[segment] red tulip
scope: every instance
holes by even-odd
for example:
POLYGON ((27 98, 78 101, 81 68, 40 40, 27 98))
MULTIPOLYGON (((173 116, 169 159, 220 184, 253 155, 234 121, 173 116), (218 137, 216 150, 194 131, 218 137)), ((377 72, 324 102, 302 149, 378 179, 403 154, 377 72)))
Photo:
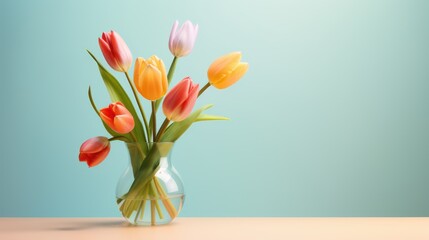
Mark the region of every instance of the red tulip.
POLYGON ((95 137, 85 141, 80 147, 79 160, 82 162, 86 161, 89 167, 93 167, 101 163, 107 156, 110 151, 110 144, 109 140, 105 137, 95 137))
POLYGON ((163 111, 166 116, 169 120, 178 122, 184 120, 189 115, 192 110, 198 96, 199 89, 199 85, 192 82, 192 80, 190 77, 186 77, 175 86, 170 91, 166 96, 163 103, 163 111))
POLYGON ((130 51, 128 47, 124 41, 118 33, 113 31, 109 32, 103 32, 102 37, 98 38, 99 42, 99 45, 104 56, 109 65, 115 70, 121 72, 127 72, 130 67, 132 63, 132 56, 130 51))
POLYGON ((103 121, 113 130, 118 133, 123 134, 124 134, 128 133, 134 129, 134 120, 132 115, 131 114, 124 105, 120 102, 117 102, 109 104, 109 106, 100 110, 100 116, 103 121))

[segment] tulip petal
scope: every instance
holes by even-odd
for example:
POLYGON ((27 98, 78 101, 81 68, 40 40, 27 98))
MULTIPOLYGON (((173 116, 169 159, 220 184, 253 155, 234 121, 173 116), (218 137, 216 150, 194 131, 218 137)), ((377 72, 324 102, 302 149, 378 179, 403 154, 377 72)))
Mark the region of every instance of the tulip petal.
POLYGON ((157 58, 157 67, 159 70, 161 74, 161 79, 162 95, 163 97, 166 93, 168 88, 168 81, 166 72, 164 63, 163 62, 161 59, 157 58))
POLYGON ((138 81, 140 74, 142 68, 143 70, 142 65, 143 59, 140 57, 138 57, 135 62, 134 69, 134 73, 133 77, 134 81, 134 84, 137 85, 136 81, 137 82, 138 81))
POLYGON ((101 150, 111 143, 108 142, 110 141, 105 141, 108 139, 104 137, 95 137, 86 141, 82 144, 80 148, 80 152, 88 153, 92 153, 97 152, 101 150))
POLYGON ((198 34, 198 24, 196 24, 193 30, 192 37, 191 35, 192 41, 191 50, 194 46, 196 41, 196 38, 198 34))
POLYGON ((173 42, 173 50, 176 54, 179 50, 178 49, 182 47, 183 43, 182 45, 183 32, 184 30, 184 26, 183 24, 177 32, 175 38, 173 42))
POLYGON ((108 126, 112 128, 113 122, 113 118, 114 120, 115 115, 111 109, 109 108, 104 108, 100 110, 100 117, 108 126))
POLYGON ((111 40, 111 47, 112 53, 115 58, 118 62, 120 67, 124 72, 129 70, 128 69, 130 68, 132 61, 132 56, 130 51, 128 47, 125 42, 119 34, 113 31, 111 31, 111 36, 110 34, 111 40))
POLYGON ((175 39, 177 35, 176 32, 178 25, 178 21, 176 20, 172 27, 171 34, 170 32, 169 44, 169 48, 171 52, 173 52, 173 48, 174 40, 175 39))
POLYGON ((174 46, 175 55, 178 56, 184 56, 188 54, 191 50, 191 46, 193 41, 192 37, 193 33, 193 26, 191 22, 190 21, 186 21, 182 26, 176 38, 174 46))
POLYGON ((89 139, 83 143, 80 149, 79 158, 80 161, 86 161, 89 167, 95 166, 104 160, 108 154, 110 150, 110 144, 109 140, 105 137, 95 137, 90 139, 89 139))
MULTIPOLYGON (((118 63, 115 58, 112 54, 111 49, 108 42, 106 42, 106 40, 99 38, 99 45, 104 57, 109 65, 115 70, 118 71, 122 70, 121 69, 118 63)), ((104 36, 104 33, 103 34, 104 36)))
POLYGON ((98 165, 99 164, 105 159, 110 151, 110 147, 108 147, 104 149, 103 150, 96 154, 89 154, 88 157, 87 163, 89 167, 93 167, 98 165))
POLYGON ((130 112, 128 110, 123 104, 122 102, 117 102, 109 104, 109 106, 100 110, 100 117, 103 121, 106 124, 114 131, 118 133, 123 134, 130 132, 134 127, 134 119, 130 112), (126 122, 119 121, 121 122, 118 123, 116 117, 117 119, 118 116, 122 118, 122 117, 127 118, 126 122))
POLYGON ((142 58, 137 58, 136 63, 134 77, 134 83, 137 89, 143 97, 149 100, 153 101, 158 99, 164 96, 168 88, 168 82, 164 62, 156 56, 154 55, 145 60, 142 58))
POLYGON ((198 98, 199 89, 199 85, 197 84, 192 84, 192 85, 189 91, 188 97, 176 110, 172 115, 175 116, 173 120, 177 122, 181 121, 188 117, 192 110, 196 102, 197 96, 198 98))
POLYGON ((112 33, 108 32, 103 32, 102 34, 102 38, 109 46, 111 42, 110 34, 112 33))
POLYGON ((128 115, 129 113, 129 112, 124 105, 120 102, 116 102, 116 103, 110 105, 113 105, 109 108, 111 108, 113 113, 116 115, 128 115))
POLYGON ((162 85, 158 83, 162 78, 161 72, 154 66, 150 64, 145 69, 141 77, 144 79, 142 79, 143 85, 144 87, 142 92, 140 93, 147 99, 153 101, 158 99, 162 97, 163 96, 163 92, 162 85))
POLYGON ((88 158, 87 154, 85 153, 79 153, 79 161, 81 161, 82 162, 87 160, 88 158))
POLYGON ((188 77, 186 77, 170 90, 170 91, 167 95, 164 100, 163 107, 164 114, 170 119, 175 109, 174 108, 181 105, 188 97, 188 90, 191 84, 191 79, 188 77))
POLYGON ((147 67, 148 63, 149 65, 148 61, 141 57, 136 58, 138 59, 140 66, 140 70, 142 70, 147 67))
POLYGON ((235 83, 247 72, 248 68, 248 64, 246 63, 239 63, 236 68, 223 79, 224 80, 217 83, 214 83, 213 86, 219 89, 224 89, 234 84, 235 83))
POLYGON ((212 63, 209 68, 208 73, 208 77, 211 84, 213 84, 222 81, 226 74, 235 69, 236 65, 240 62, 241 58, 241 53, 239 52, 233 52, 231 53, 226 55, 219 58, 212 63))
POLYGON ((133 130, 134 126, 134 120, 132 116, 126 115, 119 115, 114 118, 115 131, 116 131, 119 133, 124 134, 129 132, 133 130))
POLYGON ((163 107, 163 111, 166 116, 169 120, 176 121, 180 121, 186 118, 190 113, 196 101, 198 95, 199 89, 199 85, 193 83, 191 77, 186 77, 181 81, 173 88, 170 91, 166 96, 164 100, 163 107))
POLYGON ((194 26, 188 19, 178 30, 178 22, 176 21, 173 26, 170 36, 169 43, 169 48, 172 54, 177 57, 182 57, 188 55, 192 51, 196 38, 198 30, 198 25, 194 26))

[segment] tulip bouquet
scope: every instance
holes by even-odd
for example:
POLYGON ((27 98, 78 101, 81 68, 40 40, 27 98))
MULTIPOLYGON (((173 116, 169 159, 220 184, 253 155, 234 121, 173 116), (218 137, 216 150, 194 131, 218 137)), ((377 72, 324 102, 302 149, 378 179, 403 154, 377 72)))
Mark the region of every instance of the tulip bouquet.
POLYGON ((169 42, 169 48, 174 57, 167 73, 162 60, 156 56, 152 56, 146 59, 139 57, 135 60, 133 77, 128 74, 133 61, 131 53, 127 45, 118 33, 113 31, 103 33, 98 40, 100 48, 105 59, 112 69, 124 73, 135 102, 134 104, 121 84, 97 59, 89 50, 88 52, 97 64, 100 73, 112 101, 108 106, 101 109, 97 108, 89 87, 88 96, 92 107, 101 120, 105 128, 111 137, 98 136, 87 140, 80 146, 79 160, 87 163, 89 167, 93 167, 101 163, 107 156, 110 150, 110 142, 116 140, 125 142, 130 154, 132 181, 124 193, 117 197, 119 208, 124 217, 132 223, 137 224, 137 220, 144 217, 146 204, 150 204, 150 225, 156 225, 156 212, 160 219, 166 218, 161 209, 162 204, 172 221, 177 215, 179 210, 171 201, 170 197, 156 176, 161 161, 169 152, 173 143, 179 139, 193 123, 201 121, 218 120, 226 120, 227 117, 208 115, 203 112, 213 105, 206 105, 195 111, 191 112, 198 98, 208 87, 212 86, 218 89, 224 89, 235 83, 244 75, 248 68, 248 64, 241 62, 241 53, 234 52, 221 57, 214 61, 208 68, 208 82, 202 88, 189 77, 185 77, 169 90, 178 59, 188 55, 193 49, 199 28, 188 20, 179 28, 177 20, 172 27, 169 42), (158 128, 156 114, 161 103, 165 119, 158 128), (151 112, 149 120, 141 102, 141 97, 149 101, 151 112))

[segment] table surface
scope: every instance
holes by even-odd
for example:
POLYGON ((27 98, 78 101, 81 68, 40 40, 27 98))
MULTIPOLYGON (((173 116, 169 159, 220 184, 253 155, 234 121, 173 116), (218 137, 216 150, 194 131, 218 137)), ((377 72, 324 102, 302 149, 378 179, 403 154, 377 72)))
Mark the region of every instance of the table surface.
POLYGON ((179 218, 169 225, 150 227, 138 227, 129 225, 120 218, 0 218, 0 239, 5 240, 32 239, 84 240, 88 239, 95 240, 100 239, 107 240, 114 239, 118 240, 125 239, 130 240, 137 239, 178 240, 182 239, 191 240, 195 239, 202 240, 245 239, 274 240, 279 239, 283 240, 290 239, 296 240, 303 239, 333 240, 337 239, 346 240, 352 239, 367 240, 375 239, 380 240, 414 240, 429 240, 429 218, 179 218))

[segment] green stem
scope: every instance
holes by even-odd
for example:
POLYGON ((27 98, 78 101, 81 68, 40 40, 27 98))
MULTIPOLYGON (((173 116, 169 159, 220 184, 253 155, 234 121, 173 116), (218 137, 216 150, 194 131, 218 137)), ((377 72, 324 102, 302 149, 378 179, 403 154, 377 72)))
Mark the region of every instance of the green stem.
POLYGON ((174 74, 176 65, 178 58, 176 57, 174 57, 169 69, 167 76, 168 81, 169 85, 171 81, 174 74))
POLYGON ((124 72, 131 88, 134 95, 139 108, 141 114, 143 119, 146 130, 147 136, 147 141, 150 141, 150 130, 147 121, 146 116, 143 110, 143 108, 140 101, 137 93, 136 92, 134 85, 133 85, 129 76, 128 72, 124 72))
POLYGON ((201 88, 198 94, 198 98, 207 88, 209 88, 211 85, 209 81, 202 89, 201 88))
POLYGON ((161 196, 161 200, 163 203, 165 208, 172 219, 174 219, 177 215, 177 211, 171 201, 168 196, 163 189, 158 180, 155 176, 153 179, 153 180, 155 184, 155 187, 161 196))
POLYGON ((145 200, 143 199, 140 203, 138 208, 136 212, 135 218, 134 219, 134 223, 137 224, 138 219, 139 215, 141 212, 141 210, 145 200))
POLYGON ((152 113, 152 122, 153 126, 152 124, 153 130, 152 128, 153 134, 153 142, 157 141, 156 140, 156 116, 155 105, 155 101, 151 101, 152 113))
POLYGON ((120 141, 129 142, 131 141, 127 138, 123 136, 117 136, 107 139, 110 141, 120 141))
POLYGON ((91 87, 89 85, 88 92, 88 96, 92 107, 96 113, 97 115, 101 115, 100 114, 93 100, 91 91, 91 87))
POLYGON ((137 138, 133 132, 131 131, 130 133, 134 140, 137 145, 139 151, 141 155, 142 161, 146 156, 140 146, 138 142, 137 138))
POLYGON ((146 199, 148 199, 147 193, 148 195, 149 190, 147 187, 144 191, 143 189, 143 208, 141 210, 140 220, 143 220, 144 214, 144 210, 146 207, 146 199))
POLYGON ((131 130, 130 134, 134 140, 136 146, 138 151, 139 151, 140 155, 137 159, 133 157, 131 157, 131 162, 133 170, 133 173, 134 177, 137 177, 141 165, 146 156, 143 151, 140 144, 137 140, 137 138, 133 132, 131 130))
POLYGON ((161 140, 162 135, 165 131, 168 126, 168 125, 170 121, 170 120, 167 119, 169 118, 166 118, 163 123, 158 132, 158 135, 156 137, 155 142, 157 142, 161 140))
MULTIPOLYGON (((162 219, 164 218, 161 207, 160 206, 158 202, 159 199, 160 201, 160 198, 157 192, 157 190, 153 179, 150 183, 150 188, 152 192, 154 200, 155 200, 155 206, 158 213, 160 219, 162 219)), ((154 179, 156 178, 155 176, 154 179)))
POLYGON ((156 218, 155 213, 156 215, 155 210, 156 212, 155 200, 150 200, 151 210, 151 225, 154 226, 155 224, 156 218))
MULTIPOLYGON (((167 76, 168 84, 169 86, 171 82, 175 71, 176 65, 178 58, 176 57, 174 57, 169 69, 167 76)), ((162 98, 158 100, 157 100, 155 104, 155 114, 161 102, 163 98, 162 98)))
POLYGON ((144 215, 145 211, 146 199, 143 199, 142 202, 141 214, 139 220, 143 220, 144 215))

